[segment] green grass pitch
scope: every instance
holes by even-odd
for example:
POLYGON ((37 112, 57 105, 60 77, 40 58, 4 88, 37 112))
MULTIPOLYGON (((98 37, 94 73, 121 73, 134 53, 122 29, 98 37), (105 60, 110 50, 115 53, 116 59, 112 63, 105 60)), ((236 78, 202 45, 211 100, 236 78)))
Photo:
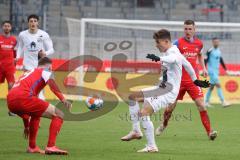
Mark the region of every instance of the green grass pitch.
MULTIPOLYGON (((240 105, 234 105, 228 108, 223 108, 219 105, 215 105, 215 108, 210 108, 209 113, 213 128, 217 130, 219 134, 215 141, 209 141, 200 120, 199 114, 194 104, 178 104, 174 114, 174 118, 171 119, 169 126, 162 136, 156 138, 157 144, 161 152, 152 154, 140 153, 136 153, 137 150, 143 148, 146 142, 146 138, 129 142, 121 142, 120 137, 128 133, 131 127, 128 115, 128 109, 126 104, 122 103, 111 112, 99 118, 83 122, 65 122, 61 131, 58 137, 57 144, 60 147, 69 151, 69 156, 50 156, 35 154, 29 154, 25 153, 27 145, 27 141, 23 139, 22 132, 22 122, 20 118, 16 117, 9 117, 7 114, 6 100, 0 100, 0 160, 46 160, 50 159, 89 160, 165 160, 225 160, 227 159, 238 160, 240 156, 240 129, 239 125, 240 105)), ((37 144, 42 148, 46 146, 48 135, 48 129, 50 121, 47 119, 42 119, 41 126, 39 130, 37 144)), ((75 111, 85 110, 83 103, 75 102, 73 106, 75 111)), ((155 127, 158 125, 161 114, 158 114, 153 117, 155 127)))

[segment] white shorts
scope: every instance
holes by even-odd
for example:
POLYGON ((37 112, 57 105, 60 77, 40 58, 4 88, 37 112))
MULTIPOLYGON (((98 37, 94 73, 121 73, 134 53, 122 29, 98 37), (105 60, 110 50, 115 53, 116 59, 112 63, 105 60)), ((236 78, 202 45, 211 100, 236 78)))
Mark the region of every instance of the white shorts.
POLYGON ((178 93, 177 93, 172 90, 168 90, 168 88, 159 88, 159 86, 153 86, 155 87, 146 88, 142 90, 144 97, 144 103, 147 102, 151 105, 154 111, 154 112, 158 112, 161 108, 165 108, 171 104, 173 104, 176 100, 178 93), (148 94, 146 95, 147 92, 145 91, 150 91, 153 90, 158 94, 148 96, 150 95, 148 94))

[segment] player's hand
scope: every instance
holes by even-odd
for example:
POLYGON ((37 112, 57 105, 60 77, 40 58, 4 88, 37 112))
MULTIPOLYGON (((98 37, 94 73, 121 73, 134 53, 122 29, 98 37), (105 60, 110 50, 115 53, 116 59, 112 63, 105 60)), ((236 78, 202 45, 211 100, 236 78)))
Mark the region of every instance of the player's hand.
POLYGON ((41 49, 38 53, 38 57, 39 59, 45 57, 46 57, 46 53, 42 50, 41 49))
POLYGON ((210 87, 210 85, 209 81, 205 80, 204 81, 202 80, 195 80, 194 83, 195 85, 201 87, 202 88, 206 88, 210 87))
POLYGON ((63 100, 62 102, 67 109, 70 110, 71 110, 72 105, 71 102, 67 101, 68 100, 63 100))
POLYGON ((25 139, 28 139, 29 135, 29 128, 24 128, 24 132, 23 135, 25 139))
POLYGON ((205 79, 208 75, 208 71, 205 69, 203 69, 203 73, 202 74, 205 79))
POLYGON ((151 59, 151 60, 156 62, 160 61, 160 57, 159 57, 154 54, 147 54, 146 58, 151 59))

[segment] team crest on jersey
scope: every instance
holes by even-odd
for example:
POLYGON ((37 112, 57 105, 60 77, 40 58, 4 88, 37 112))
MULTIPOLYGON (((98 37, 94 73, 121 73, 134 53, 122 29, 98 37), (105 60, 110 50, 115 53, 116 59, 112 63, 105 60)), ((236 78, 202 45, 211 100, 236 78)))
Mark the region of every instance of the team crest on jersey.
POLYGON ((33 43, 32 41, 30 45, 31 49, 35 49, 36 48, 36 44, 33 40, 33 43))
POLYGON ((29 44, 28 49, 30 52, 34 52, 38 51, 36 42, 33 41, 29 44))

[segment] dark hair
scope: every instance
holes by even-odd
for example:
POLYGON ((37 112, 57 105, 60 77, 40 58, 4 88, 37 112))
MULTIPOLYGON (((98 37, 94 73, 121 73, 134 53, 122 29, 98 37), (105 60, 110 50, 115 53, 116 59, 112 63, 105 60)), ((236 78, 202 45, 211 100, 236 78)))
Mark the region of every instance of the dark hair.
POLYGON ((29 23, 29 20, 32 18, 37 19, 38 22, 39 20, 39 16, 34 14, 30 14, 32 15, 29 15, 27 19, 29 23))
POLYGON ((2 26, 6 23, 10 24, 12 27, 12 25, 11 21, 7 20, 6 20, 4 21, 3 21, 1 25, 2 25, 2 26))
POLYGON ((185 20, 184 23, 184 25, 193 25, 194 27, 195 23, 193 20, 185 20))
POLYGON ((171 35, 169 31, 165 29, 163 29, 159 30, 159 31, 154 33, 153 37, 155 40, 160 39, 167 39, 171 41, 171 35))
POLYGON ((52 64, 52 60, 51 59, 47 57, 42 57, 44 58, 40 58, 38 62, 38 66, 48 64, 52 64))
POLYGON ((214 37, 213 36, 212 41, 220 39, 218 37, 214 37))

